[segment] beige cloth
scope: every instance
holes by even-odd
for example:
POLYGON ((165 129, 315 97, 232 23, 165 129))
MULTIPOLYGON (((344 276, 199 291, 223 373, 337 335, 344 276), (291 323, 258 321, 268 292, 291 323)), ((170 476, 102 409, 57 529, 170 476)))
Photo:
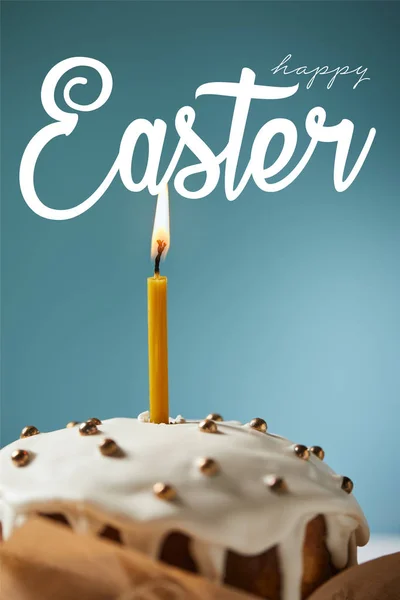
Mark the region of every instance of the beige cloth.
POLYGON ((351 568, 343 572, 332 579, 325 584, 310 596, 309 600, 400 600, 400 553, 395 553, 351 568))
POLYGON ((21 528, 16 530, 10 539, 0 546, 0 600, 206 600, 255 600, 250 596, 226 587, 222 588, 202 578, 153 560, 142 554, 93 536, 75 534, 68 528, 45 519, 31 519, 21 528))
MULTIPOLYGON (((218 586, 201 577, 187 573, 153 560, 142 554, 93 536, 75 534, 69 529, 45 519, 33 519, 16 531, 10 539, 0 546, 0 600, 255 600, 254 597, 225 586, 218 586)), ((311 596, 310 600, 400 600, 400 552, 351 569, 335 577, 311 596)))

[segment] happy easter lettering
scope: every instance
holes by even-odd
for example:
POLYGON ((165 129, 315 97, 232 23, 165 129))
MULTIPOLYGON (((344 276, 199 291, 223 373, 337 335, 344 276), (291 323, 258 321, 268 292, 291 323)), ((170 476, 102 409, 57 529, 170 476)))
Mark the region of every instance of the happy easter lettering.
POLYGON ((228 97, 233 97, 235 102, 228 141, 223 151, 216 155, 194 129, 196 114, 192 107, 184 106, 178 110, 175 120, 175 127, 180 139, 167 168, 163 175, 159 177, 159 167, 168 125, 159 118, 153 122, 140 118, 133 120, 123 134, 116 159, 100 185, 90 196, 74 207, 63 209, 56 209, 46 206, 37 195, 34 180, 36 163, 43 149, 58 136, 72 134, 79 120, 79 113, 94 111, 102 107, 108 100, 112 92, 113 82, 111 72, 103 63, 95 59, 84 57, 73 57, 60 62, 51 69, 44 79, 41 92, 41 99, 44 110, 54 121, 37 132, 27 145, 20 163, 20 187, 25 202, 38 215, 49 220, 65 220, 75 218, 90 209, 105 193, 118 173, 125 187, 134 193, 147 189, 151 195, 155 195, 174 177, 175 190, 184 198, 197 199, 206 197, 215 189, 220 177, 220 165, 225 162, 224 186, 227 200, 235 200, 240 195, 251 178, 262 191, 277 192, 287 187, 297 178, 306 166, 319 142, 332 142, 336 144, 333 172, 333 180, 336 191, 341 192, 349 188, 359 174, 372 145, 377 130, 371 127, 364 144, 352 168, 345 178, 344 173, 355 127, 352 121, 345 119, 333 126, 325 126, 326 112, 321 106, 310 110, 305 119, 305 129, 310 139, 306 151, 291 171, 279 180, 269 181, 272 177, 276 177, 288 164, 296 148, 298 135, 296 126, 291 120, 284 118, 273 118, 261 127, 254 139, 249 161, 239 182, 235 184, 237 167, 250 106, 252 100, 277 100, 294 96, 300 86, 272 86, 255 84, 255 72, 243 67, 239 82, 207 82, 196 89, 195 99, 205 95, 228 97), (101 77, 102 85, 99 95, 92 103, 86 105, 78 104, 71 99, 71 90, 75 85, 88 83, 85 77, 75 77, 69 80, 63 90, 65 104, 75 112, 65 112, 55 102, 55 90, 60 79, 71 69, 83 66, 95 69, 101 77), (146 136, 148 143, 148 159, 145 172, 140 181, 132 179, 132 160, 136 145, 141 136, 146 136), (283 135, 284 141, 279 155, 271 165, 265 168, 265 160, 270 142, 278 134, 283 135), (176 171, 181 155, 186 147, 199 159, 196 163, 176 171), (184 183, 192 174, 205 173, 204 184, 195 191, 188 190, 184 183))

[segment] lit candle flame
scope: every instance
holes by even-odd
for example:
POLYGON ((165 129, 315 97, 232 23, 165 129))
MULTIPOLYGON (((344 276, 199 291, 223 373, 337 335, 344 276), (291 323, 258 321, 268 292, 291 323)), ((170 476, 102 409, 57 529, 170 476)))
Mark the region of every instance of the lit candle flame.
POLYGON ((162 257, 165 260, 170 244, 169 206, 169 200, 168 187, 166 184, 165 188, 158 196, 155 215, 153 231, 151 242, 151 258, 155 259, 159 252, 160 242, 163 246, 162 257))

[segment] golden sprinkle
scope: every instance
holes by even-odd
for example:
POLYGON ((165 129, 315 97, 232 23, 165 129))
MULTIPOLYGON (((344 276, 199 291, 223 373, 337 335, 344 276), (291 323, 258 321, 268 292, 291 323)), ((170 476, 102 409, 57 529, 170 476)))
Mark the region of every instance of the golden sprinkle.
POLYGON ((306 446, 299 444, 298 444, 294 447, 294 451, 296 455, 300 458, 304 460, 308 460, 310 457, 310 452, 306 446))
POLYGON ((102 441, 99 445, 99 449, 102 455, 110 457, 113 457, 122 456, 122 454, 121 450, 118 445, 115 441, 109 438, 106 438, 102 440, 102 441))
POLYGON ((222 416, 220 414, 216 413, 210 413, 206 418, 206 420, 210 420, 218 422, 222 422, 224 420, 222 416))
POLYGON ((34 426, 30 425, 23 428, 20 435, 20 439, 22 439, 37 435, 41 432, 34 426))
POLYGON ((265 433, 267 430, 267 425, 266 421, 260 418, 253 418, 250 423, 250 427, 255 430, 265 433))
POLYGON ((30 461, 30 455, 28 451, 21 449, 19 449, 14 451, 11 455, 11 459, 13 463, 16 467, 23 467, 27 465, 30 461))
POLYGON ((86 421, 88 423, 92 423, 96 425, 97 426, 102 424, 102 421, 100 419, 96 418, 91 418, 86 421))
POLYGON ((285 480, 282 478, 275 475, 268 475, 264 480, 266 484, 270 489, 272 491, 279 494, 286 493, 289 491, 285 480))
POLYGON ((353 490, 354 486, 353 481, 349 478, 343 475, 341 487, 346 493, 350 494, 353 490))
POLYGON ((211 433, 216 433, 218 432, 218 428, 216 424, 213 420, 205 419, 199 423, 199 430, 204 432, 211 433))
POLYGON ((309 448, 309 451, 322 461, 323 459, 324 461, 325 454, 324 450, 319 446, 313 446, 309 448))
POLYGON ((79 433, 84 436, 87 436, 97 434, 99 431, 95 423, 89 422, 85 422, 80 424, 79 429, 79 433))
POLYGON ((171 501, 175 499, 177 495, 175 488, 167 484, 159 482, 153 486, 153 493, 160 499, 167 501, 171 501))
POLYGON ((72 428, 76 426, 77 425, 79 425, 79 422, 77 421, 69 421, 71 422, 67 423, 66 428, 72 428))
POLYGON ((203 457, 197 460, 197 465, 199 469, 204 475, 209 476, 213 476, 219 472, 220 468, 218 462, 211 458, 207 458, 203 457))

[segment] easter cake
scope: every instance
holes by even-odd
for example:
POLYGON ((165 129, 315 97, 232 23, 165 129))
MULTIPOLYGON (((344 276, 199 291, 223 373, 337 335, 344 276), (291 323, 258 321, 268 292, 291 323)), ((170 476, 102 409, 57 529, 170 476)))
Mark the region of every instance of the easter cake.
POLYGON ((146 412, 137 418, 91 419, 82 423, 71 422, 64 429, 42 434, 33 426, 25 427, 20 439, 0 450, 0 519, 3 537, 7 538, 32 515, 39 514, 63 522, 79 533, 90 533, 108 538, 145 553, 156 559, 269 600, 298 600, 306 598, 319 586, 340 571, 357 562, 357 546, 368 542, 369 532, 365 518, 352 492, 353 484, 349 478, 338 475, 326 465, 322 448, 301 445, 269 432, 265 420, 258 418, 245 425, 235 421, 223 421, 221 416, 212 414, 202 421, 187 421, 181 417, 171 419, 169 425, 150 423, 146 412))

